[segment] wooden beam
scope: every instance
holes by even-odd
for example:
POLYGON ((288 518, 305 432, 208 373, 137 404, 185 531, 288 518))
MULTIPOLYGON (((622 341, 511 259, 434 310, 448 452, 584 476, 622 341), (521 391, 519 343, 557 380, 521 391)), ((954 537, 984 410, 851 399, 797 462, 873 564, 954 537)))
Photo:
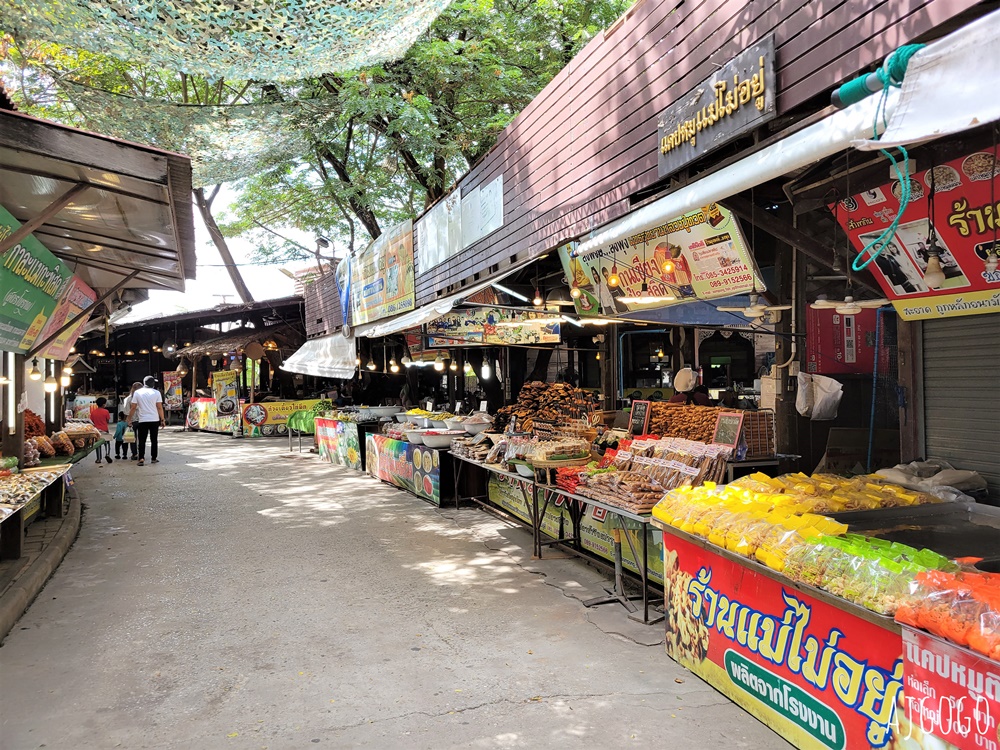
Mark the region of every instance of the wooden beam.
MULTIPOLYGON (((799 251, 824 268, 833 271, 832 262, 835 252, 841 255, 844 263, 851 263, 851 259, 844 254, 795 228, 761 208, 756 208, 747 200, 739 196, 734 196, 720 202, 740 217, 750 222, 780 241, 799 251)), ((857 275, 852 278, 852 283, 882 297, 882 291, 874 284, 857 275)))
POLYGON ((40 227, 91 186, 83 184, 76 184, 51 203, 37 215, 23 224, 11 234, 0 241, 0 255, 4 255, 9 250, 18 244, 36 229, 40 227))

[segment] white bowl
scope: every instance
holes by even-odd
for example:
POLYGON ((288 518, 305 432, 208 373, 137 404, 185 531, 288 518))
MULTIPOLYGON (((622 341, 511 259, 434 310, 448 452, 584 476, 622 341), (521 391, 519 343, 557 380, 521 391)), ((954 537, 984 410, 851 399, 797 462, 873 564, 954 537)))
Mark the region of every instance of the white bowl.
POLYGON ((369 407, 367 410, 380 417, 392 417, 398 413, 400 407, 394 406, 384 406, 380 407, 369 407))
POLYGON ((518 474, 527 478, 534 478, 535 475, 533 467, 529 466, 519 463, 514 464, 516 470, 518 474))
POLYGON ((447 419, 443 421, 445 425, 449 430, 464 430, 464 421, 456 419, 447 419))
POLYGON ((464 423, 463 427, 468 434, 475 435, 480 433, 488 429, 493 425, 489 422, 484 422, 482 423, 464 423))
POLYGON ((443 429, 449 429, 446 420, 430 420, 431 424, 436 428, 443 429))
POLYGON ((423 430, 410 430, 405 432, 407 441, 413 444, 424 445, 424 439, 423 430))
POLYGON ((449 431, 436 434, 432 432, 423 434, 424 445, 433 448, 441 449, 450 447, 452 442, 456 437, 460 437, 463 433, 456 431, 449 431))
POLYGON ((396 421, 400 423, 404 423, 409 421, 409 416, 404 412, 400 412, 402 413, 397 413, 393 415, 396 421))

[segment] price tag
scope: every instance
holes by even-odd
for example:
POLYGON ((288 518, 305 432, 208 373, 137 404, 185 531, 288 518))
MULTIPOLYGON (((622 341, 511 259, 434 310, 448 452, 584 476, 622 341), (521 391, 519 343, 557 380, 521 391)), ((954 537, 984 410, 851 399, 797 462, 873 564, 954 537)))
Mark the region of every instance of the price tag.
POLYGON ((432 400, 428 400, 426 403, 425 409, 428 411, 433 411, 434 409, 434 403, 432 400))
POLYGON ((479 411, 486 413, 488 410, 487 403, 489 403, 485 400, 481 400, 479 407, 479 411))

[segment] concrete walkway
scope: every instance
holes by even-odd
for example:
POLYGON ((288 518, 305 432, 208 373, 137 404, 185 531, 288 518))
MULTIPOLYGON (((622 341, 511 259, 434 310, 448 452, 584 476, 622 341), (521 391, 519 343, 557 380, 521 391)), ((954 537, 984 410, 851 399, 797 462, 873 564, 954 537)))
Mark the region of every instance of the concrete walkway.
POLYGON ((235 440, 167 431, 160 463, 139 468, 129 461, 85 472, 76 482, 86 505, 81 535, 59 569, 0 648, 0 748, 30 748, 305 748, 309 747, 490 748, 548 747, 785 748, 777 736, 663 654, 661 626, 645 627, 628 621, 620 608, 584 609, 577 600, 600 593, 603 576, 573 560, 530 561, 530 535, 474 509, 442 510, 351 470, 330 466, 307 454, 289 454, 282 440, 235 440))

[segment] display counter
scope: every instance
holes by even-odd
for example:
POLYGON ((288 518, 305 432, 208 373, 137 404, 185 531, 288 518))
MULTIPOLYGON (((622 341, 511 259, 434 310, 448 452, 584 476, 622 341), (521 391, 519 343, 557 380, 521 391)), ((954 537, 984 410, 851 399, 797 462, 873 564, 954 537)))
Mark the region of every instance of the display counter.
POLYGON ((366 439, 366 472, 370 475, 395 486, 409 491, 413 494, 439 507, 443 500, 452 497, 454 485, 453 469, 448 451, 435 449, 376 434, 367 434, 366 439))
POLYGON ((62 463, 23 470, 20 474, 0 479, 0 559, 17 559, 23 555, 24 533, 27 526, 39 515, 43 513, 51 517, 62 517, 63 511, 66 475, 70 468, 64 457, 62 463))
POLYGON ((314 421, 316 439, 319 455, 323 459, 332 463, 363 471, 367 469, 367 436, 378 429, 378 422, 356 422, 344 421, 323 417, 316 417, 314 421))

